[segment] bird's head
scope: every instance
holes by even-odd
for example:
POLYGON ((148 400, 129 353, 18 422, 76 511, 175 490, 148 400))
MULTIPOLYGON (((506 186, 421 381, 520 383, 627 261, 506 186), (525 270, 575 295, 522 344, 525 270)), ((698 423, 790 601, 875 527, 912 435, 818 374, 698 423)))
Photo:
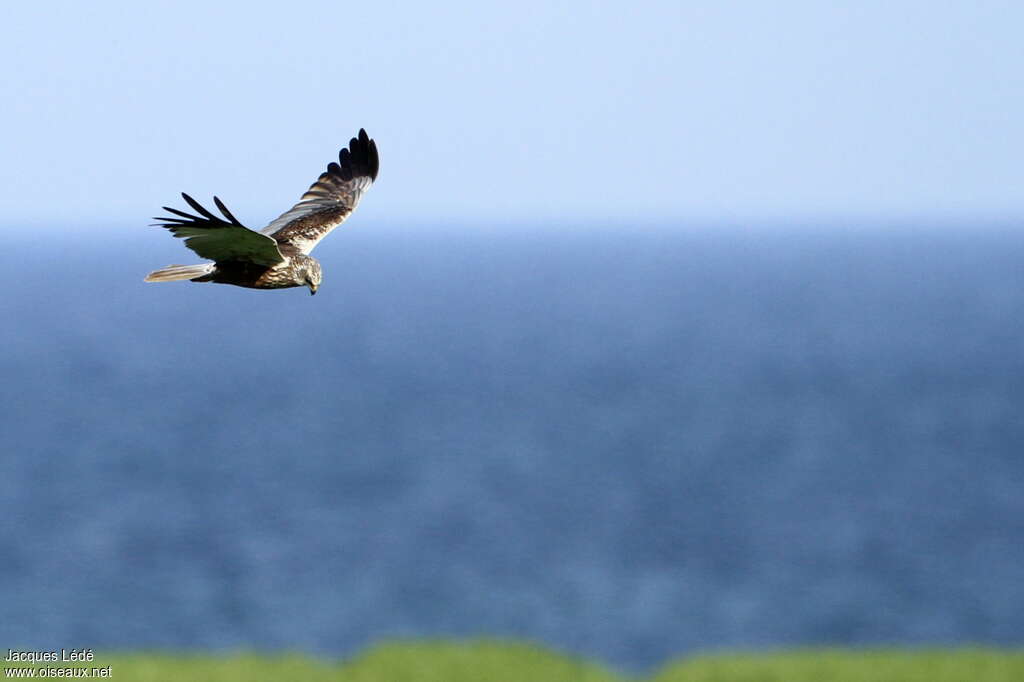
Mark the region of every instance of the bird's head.
POLYGON ((311 295, 315 295, 322 281, 322 274, 319 262, 313 259, 309 259, 308 267, 306 268, 305 283, 310 290, 311 295))

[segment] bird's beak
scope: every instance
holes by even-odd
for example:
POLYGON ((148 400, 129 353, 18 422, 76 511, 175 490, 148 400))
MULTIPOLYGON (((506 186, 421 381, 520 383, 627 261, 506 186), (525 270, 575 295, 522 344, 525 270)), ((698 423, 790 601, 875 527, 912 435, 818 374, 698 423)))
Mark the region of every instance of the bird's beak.
POLYGON ((317 293, 317 289, 312 287, 310 287, 310 290, 311 296, 316 294, 317 293))

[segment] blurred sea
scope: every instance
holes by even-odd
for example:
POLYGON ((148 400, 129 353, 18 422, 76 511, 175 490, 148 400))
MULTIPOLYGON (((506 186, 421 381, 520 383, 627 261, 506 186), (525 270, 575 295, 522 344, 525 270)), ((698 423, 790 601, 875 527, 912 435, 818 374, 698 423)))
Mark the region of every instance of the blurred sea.
POLYGON ((528 638, 631 670, 699 650, 814 645, 1024 644, 1024 230, 971 227, 674 230, 669 228, 376 229, 363 222, 335 233, 314 253, 324 262, 324 285, 315 298, 303 290, 257 292, 219 285, 142 283, 146 271, 193 260, 180 243, 154 228, 104 229, 88 240, 58 229, 43 243, 8 225, 0 363, 3 378, 0 595, 0 646, 16 648, 290 649, 341 657, 383 638, 483 635, 528 638))

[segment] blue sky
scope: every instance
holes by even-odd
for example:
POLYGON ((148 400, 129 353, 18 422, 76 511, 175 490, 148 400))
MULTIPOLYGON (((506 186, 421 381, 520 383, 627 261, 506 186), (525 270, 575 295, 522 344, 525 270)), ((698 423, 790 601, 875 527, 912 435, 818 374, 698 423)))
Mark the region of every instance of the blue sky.
POLYGON ((268 220, 289 206, 362 125, 378 140, 382 157, 381 179, 359 210, 364 219, 478 224, 554 220, 651 221, 812 219, 818 217, 1024 218, 1024 41, 1024 5, 1010 2, 683 2, 331 3, 184 2, 169 3, 4 3, 0 13, 0 58, 5 96, 1 111, 0 230, 28 222, 88 226, 144 222, 183 189, 203 200, 217 193, 248 224, 268 220))

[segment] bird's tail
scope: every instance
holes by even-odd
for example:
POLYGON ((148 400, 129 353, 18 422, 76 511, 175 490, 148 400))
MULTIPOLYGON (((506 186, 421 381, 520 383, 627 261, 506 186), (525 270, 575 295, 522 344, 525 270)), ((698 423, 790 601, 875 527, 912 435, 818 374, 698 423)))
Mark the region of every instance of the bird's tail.
POLYGON ((162 282, 184 280, 188 280, 208 274, 214 269, 215 265, 211 263, 206 264, 186 265, 171 265, 155 271, 146 276, 144 281, 149 282, 162 282))

